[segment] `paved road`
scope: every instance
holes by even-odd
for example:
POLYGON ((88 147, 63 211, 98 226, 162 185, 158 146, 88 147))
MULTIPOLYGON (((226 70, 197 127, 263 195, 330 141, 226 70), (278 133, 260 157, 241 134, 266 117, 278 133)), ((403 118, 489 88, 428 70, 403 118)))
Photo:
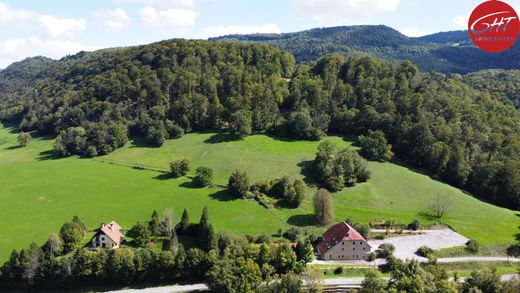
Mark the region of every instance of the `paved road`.
POLYGON ((106 293, 161 293, 184 292, 192 292, 203 291, 207 291, 210 289, 204 284, 193 284, 191 285, 176 285, 157 287, 138 289, 126 289, 113 291, 109 291, 106 293))
POLYGON ((405 235, 397 237, 392 237, 381 240, 368 240, 373 249, 377 248, 381 243, 390 243, 394 245, 396 249, 394 255, 401 259, 416 259, 422 261, 426 261, 426 259, 415 254, 418 248, 422 246, 427 246, 433 249, 438 249, 459 246, 463 246, 469 239, 461 235, 450 229, 441 229, 437 230, 425 230, 419 231, 423 234, 415 235, 405 235))

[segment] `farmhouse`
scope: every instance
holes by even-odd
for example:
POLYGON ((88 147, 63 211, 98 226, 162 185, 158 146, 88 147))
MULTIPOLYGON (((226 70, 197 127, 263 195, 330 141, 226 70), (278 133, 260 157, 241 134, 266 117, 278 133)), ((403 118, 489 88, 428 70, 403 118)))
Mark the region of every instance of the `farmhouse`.
POLYGON ((108 224, 102 224, 97 233, 93 237, 91 241, 92 247, 97 248, 97 247, 106 248, 118 248, 125 236, 120 232, 121 227, 116 221, 112 221, 108 224))
POLYGON ((317 245, 317 253, 325 260, 367 260, 372 248, 363 237, 355 229, 345 222, 340 223, 335 225, 328 229, 323 235, 323 241, 317 245))

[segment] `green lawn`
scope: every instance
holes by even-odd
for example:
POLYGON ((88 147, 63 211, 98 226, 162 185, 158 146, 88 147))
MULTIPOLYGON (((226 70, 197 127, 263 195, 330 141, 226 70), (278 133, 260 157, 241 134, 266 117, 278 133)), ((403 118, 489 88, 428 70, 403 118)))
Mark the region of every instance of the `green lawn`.
MULTIPOLYGON (((267 210, 254 201, 232 200, 222 188, 192 188, 187 178, 169 179, 159 172, 133 169, 125 165, 138 165, 167 170, 169 161, 186 156, 192 163, 192 170, 199 166, 207 166, 214 169, 215 183, 225 185, 230 174, 236 168, 245 168, 253 180, 279 177, 286 174, 294 178, 305 178, 304 166, 313 158, 319 142, 281 140, 263 135, 255 135, 239 141, 229 139, 226 135, 211 133, 189 134, 180 139, 167 141, 161 148, 148 148, 135 141, 106 156, 94 159, 82 159, 78 158, 54 159, 51 154, 53 139, 45 137, 34 138, 26 148, 17 148, 16 135, 11 128, 0 128, 0 208, 2 215, 0 226, 0 260, 5 259, 12 248, 27 247, 32 240, 42 243, 50 233, 58 230, 62 223, 77 215, 83 218, 92 229, 102 222, 115 219, 125 228, 139 220, 148 219, 154 208, 160 212, 166 208, 172 208, 180 219, 182 208, 187 208, 193 221, 198 221, 202 208, 207 205, 216 229, 248 234, 273 233, 289 224, 300 226, 312 225, 312 210, 310 198, 315 191, 314 185, 309 187, 308 198, 300 208, 267 210)), ((351 216, 357 221, 364 222, 375 219, 395 219, 400 222, 409 222, 415 219, 425 222, 433 222, 424 213, 429 202, 438 194, 447 194, 454 199, 454 206, 443 220, 467 237, 476 239, 486 245, 513 242, 520 222, 516 212, 496 207, 479 201, 461 191, 404 167, 389 163, 370 162, 369 167, 373 175, 369 182, 345 190, 334 195, 338 220, 351 216)), ((350 145, 341 138, 331 137, 336 144, 350 145)))

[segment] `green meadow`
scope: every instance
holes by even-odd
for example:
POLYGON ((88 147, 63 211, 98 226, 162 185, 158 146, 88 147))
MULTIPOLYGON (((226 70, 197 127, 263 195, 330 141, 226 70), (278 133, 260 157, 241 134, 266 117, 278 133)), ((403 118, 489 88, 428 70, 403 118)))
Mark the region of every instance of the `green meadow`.
MULTIPOLYGON (((147 148, 137 139, 106 156, 90 159, 74 157, 57 159, 52 156, 53 137, 36 137, 24 148, 17 147, 16 132, 13 128, 0 128, 0 260, 5 260, 12 249, 27 247, 32 240, 42 244, 51 232, 57 232, 62 224, 77 215, 84 219, 89 227, 94 229, 102 222, 116 220, 126 229, 137 221, 148 219, 154 209, 160 213, 170 207, 179 218, 183 209, 187 208, 192 221, 198 221, 203 207, 208 206, 211 219, 217 230, 248 234, 275 233, 280 228, 286 229, 291 226, 307 227, 320 232, 324 229, 313 226, 311 199, 316 190, 305 169, 314 156, 319 142, 285 140, 263 135, 254 135, 242 140, 233 140, 221 133, 193 133, 178 139, 168 141, 160 148, 147 148), (284 175, 305 180, 309 184, 307 200, 297 209, 265 209, 253 200, 235 200, 228 195, 223 187, 232 171, 237 168, 245 169, 253 181, 263 178, 276 178, 284 175), (188 158, 192 165, 192 175, 197 166, 213 167, 215 188, 193 188, 189 178, 171 179, 159 171, 168 169, 169 162, 180 157, 188 158), (154 170, 138 170, 131 166, 142 166, 154 170)), ((391 219, 405 223, 417 219, 427 224, 439 221, 429 216, 427 207, 438 194, 447 195, 453 200, 453 206, 442 220, 462 234, 489 246, 514 242, 520 220, 517 212, 497 207, 477 200, 469 194, 401 165, 390 163, 369 162, 372 179, 367 182, 334 194, 338 221, 350 217, 359 222, 381 219, 391 219)), ((352 143, 339 137, 328 137, 337 144, 346 146, 352 143)))

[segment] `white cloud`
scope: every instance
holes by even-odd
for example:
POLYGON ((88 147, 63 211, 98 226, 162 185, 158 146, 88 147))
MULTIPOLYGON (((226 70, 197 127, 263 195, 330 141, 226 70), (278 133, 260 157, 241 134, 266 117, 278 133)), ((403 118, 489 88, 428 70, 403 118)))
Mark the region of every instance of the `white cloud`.
POLYGON ((416 28, 406 27, 408 28, 401 29, 400 32, 405 35, 409 37, 419 37, 427 35, 432 34, 432 32, 426 32, 418 30, 416 28))
POLYGON ((466 14, 468 15, 461 15, 457 16, 453 19, 458 29, 466 29, 468 28, 468 24, 470 16, 470 14, 466 14))
POLYGON ((281 33, 281 29, 277 26, 279 25, 272 23, 271 23, 258 26, 231 25, 229 26, 212 26, 206 27, 200 32, 195 35, 195 38, 200 39, 207 39, 207 38, 220 36, 232 34, 241 34, 264 33, 281 33))
POLYGON ((11 26, 15 24, 20 25, 26 24, 32 20, 36 14, 30 11, 18 9, 14 9, 8 6, 7 4, 0 2, 0 23, 5 23, 11 25, 11 26))
POLYGON ((85 45, 77 42, 66 40, 46 40, 36 37, 27 37, 29 38, 12 39, 10 40, 0 41, 0 68, 5 68, 14 61, 18 61, 30 56, 36 56, 40 55, 55 58, 60 58, 66 55, 76 53, 83 50, 87 50, 88 51, 98 49, 97 47, 85 45))
POLYGON ((131 24, 131 19, 126 12, 126 11, 120 8, 116 8, 118 9, 110 10, 109 9, 105 10, 99 11, 94 14, 96 19, 97 24, 102 28, 108 29, 112 31, 119 31, 130 24, 131 24))
POLYGON ((43 25, 49 35, 53 37, 62 37, 73 38, 75 33, 80 32, 85 30, 86 28, 85 20, 83 19, 64 18, 62 19, 53 16, 47 15, 40 15, 38 18, 39 22, 43 25))
POLYGON ((195 11, 187 9, 175 8, 177 9, 158 10, 152 7, 144 7, 139 10, 139 14, 141 18, 142 23, 146 26, 155 28, 160 29, 167 29, 172 30, 177 32, 182 31, 193 26, 195 22, 197 15, 195 11))
POLYGON ((117 0, 118 2, 127 3, 140 4, 148 6, 156 6, 164 8, 190 8, 194 7, 194 0, 117 0))
POLYGON ((302 17, 311 18, 321 25, 330 25, 351 24, 355 22, 365 21, 366 19, 378 14, 396 10, 400 4, 400 0, 293 0, 293 6, 297 15, 302 17))

